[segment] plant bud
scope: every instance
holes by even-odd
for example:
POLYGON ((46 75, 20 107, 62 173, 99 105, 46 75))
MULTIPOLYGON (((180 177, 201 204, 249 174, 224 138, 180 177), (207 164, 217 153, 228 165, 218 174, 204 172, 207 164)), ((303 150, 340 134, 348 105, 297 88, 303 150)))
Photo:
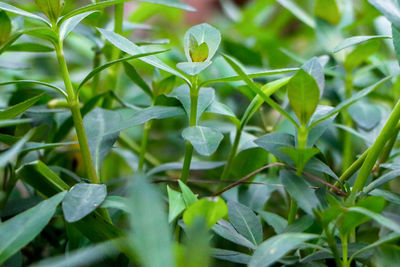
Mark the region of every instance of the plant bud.
POLYGON ((208 45, 204 42, 199 45, 197 41, 193 35, 190 35, 189 42, 189 50, 190 56, 193 62, 203 62, 208 58, 209 54, 209 49, 208 45))
POLYGON ((35 1, 37 5, 45 15, 49 18, 51 22, 56 22, 59 17, 60 17, 64 7, 64 0, 35 0, 35 1))
POLYGON ((11 21, 7 15, 6 12, 2 11, 0 11, 0 46, 1 46, 5 43, 6 43, 11 33, 12 26, 11 21))

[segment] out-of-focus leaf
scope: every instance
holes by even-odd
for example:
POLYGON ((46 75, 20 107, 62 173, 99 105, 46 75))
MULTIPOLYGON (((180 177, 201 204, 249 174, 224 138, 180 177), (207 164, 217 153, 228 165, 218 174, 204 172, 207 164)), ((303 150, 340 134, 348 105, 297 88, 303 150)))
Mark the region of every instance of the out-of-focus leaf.
POLYGON ((8 48, 7 47, 7 51, 12 52, 53 52, 54 50, 54 49, 48 46, 36 43, 19 43, 14 45, 13 45, 8 48))
POLYGON ((50 22, 44 18, 41 17, 32 13, 28 12, 13 6, 3 2, 0 2, 0 10, 2 10, 13 13, 19 15, 35 19, 43 22, 50 26, 51 26, 50 22))
POLYGON ((347 55, 344 64, 345 69, 349 72, 351 71, 360 65, 378 50, 380 45, 379 41, 375 40, 365 43, 363 43, 358 46, 351 52, 347 55))
POLYGON ((208 227, 213 227, 221 218, 225 217, 228 213, 228 208, 224 200, 220 197, 213 199, 208 199, 204 198, 199 200, 192 204, 187 208, 183 214, 183 220, 185 224, 189 226, 197 220, 197 217, 201 217, 205 219, 208 227))
POLYGON ((315 22, 311 17, 294 2, 291 0, 277 0, 277 2, 287 9, 295 16, 301 21, 307 25, 312 28, 314 28, 316 27, 315 22))
POLYGON ((105 185, 93 184, 87 184, 81 183, 75 185, 69 190, 62 203, 62 207, 64 215, 66 221, 71 223, 79 220, 83 218, 89 214, 97 208, 104 200, 107 194, 106 187, 105 185))
POLYGON ((216 248, 214 249, 213 250, 213 256, 218 259, 221 260, 223 260, 235 263, 244 264, 248 264, 250 261, 251 256, 247 254, 242 253, 235 251, 220 249, 216 248))
POLYGON ((1 46, 7 42, 10 36, 12 28, 11 20, 10 19, 6 13, 7 12, 1 11, 0 12, 0 46, 1 46))
POLYGON ((360 44, 366 42, 370 40, 381 39, 390 39, 391 37, 392 36, 382 35, 377 35, 373 36, 355 36, 348 38, 344 40, 334 49, 333 53, 336 53, 346 48, 360 44))
POLYGON ((341 18, 341 15, 338 2, 337 0, 317 0, 316 4, 315 5, 315 16, 319 18, 323 19, 334 25, 336 25, 340 22, 341 18))
POLYGON ((16 158, 23 148, 23 147, 28 140, 32 137, 33 133, 34 132, 30 131, 22 138, 4 153, 0 154, 0 169, 3 168, 10 162, 16 158))
POLYGON ((131 209, 130 219, 131 231, 129 235, 130 243, 134 250, 139 260, 141 266, 149 267, 154 266, 163 266, 170 267, 174 266, 174 259, 172 251, 172 240, 169 228, 167 215, 164 208, 164 204, 161 196, 154 186, 148 183, 144 177, 135 177, 135 181, 132 185, 130 210, 131 209))
POLYGON ((349 113, 352 118, 357 124, 358 126, 367 131, 371 131, 374 127, 378 125, 381 120, 381 116, 380 109, 375 105, 371 103, 366 103, 362 101, 358 101, 349 107, 348 108, 349 113))
MULTIPOLYGON (((221 162, 203 161, 192 161, 191 164, 190 169, 193 170, 202 170, 215 169, 224 166, 225 162, 221 162)), ((170 170, 181 170, 183 167, 183 162, 169 162, 171 163, 166 163, 153 168, 147 173, 150 176, 155 174, 158 173, 170 170)))
POLYGON ((400 8, 398 2, 395 1, 397 0, 387 0, 383 1, 379 0, 368 0, 368 2, 372 5, 379 11, 392 23, 398 28, 400 28, 400 8))
POLYGON ((48 223, 54 214, 58 205, 63 199, 66 193, 67 192, 62 192, 44 201, 34 207, 4 222, 0 226, 0 233, 2 237, 0 240, 0 263, 2 263, 16 252, 22 248, 35 238, 43 229, 48 223))

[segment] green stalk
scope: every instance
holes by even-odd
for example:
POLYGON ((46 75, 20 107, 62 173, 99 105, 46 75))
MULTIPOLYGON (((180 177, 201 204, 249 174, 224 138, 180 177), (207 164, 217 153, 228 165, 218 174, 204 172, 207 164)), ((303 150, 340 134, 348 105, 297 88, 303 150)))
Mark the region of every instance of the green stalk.
POLYGON ((297 201, 292 198, 290 198, 290 207, 288 217, 288 225, 290 225, 295 221, 298 208, 297 201))
MULTIPOLYGON (((221 175, 221 180, 226 180, 231 171, 234 159, 235 159, 239 145, 241 136, 244 128, 247 124, 250 119, 258 108, 264 103, 264 99, 260 96, 256 96, 249 105, 244 113, 239 126, 237 126, 235 138, 230 154, 229 154, 227 162, 221 175)), ((269 97, 282 87, 287 84, 291 77, 287 77, 272 82, 267 84, 262 87, 262 91, 269 97)))
MULTIPOLYGON (((190 91, 191 106, 190 110, 189 123, 189 127, 193 127, 197 125, 197 107, 198 103, 199 89, 197 86, 197 76, 194 80, 193 85, 190 91)), ((189 176, 190 168, 193 152, 193 148, 192 144, 188 141, 187 140, 186 144, 184 160, 183 167, 180 180, 185 183, 187 182, 189 176)))
MULTIPOLYGON (((118 80, 119 68, 120 64, 116 64, 110 67, 106 77, 105 86, 105 90, 109 90, 113 89, 118 88, 118 80)), ((123 29, 124 7, 124 3, 115 5, 114 16, 114 32, 121 35, 123 34, 123 29)), ((114 61, 120 58, 120 52, 118 48, 112 45, 111 56, 111 61, 114 61)), ((103 108, 111 108, 113 104, 113 98, 105 98, 103 104, 103 108)))
POLYGON ((83 161, 88 179, 94 183, 98 183, 100 182, 97 176, 90 152, 88 141, 85 131, 81 114, 80 110, 80 106, 78 96, 76 95, 72 85, 67 65, 63 51, 63 45, 61 41, 55 44, 55 48, 60 69, 64 82, 68 96, 67 100, 71 111, 75 129, 78 140, 83 161))
MULTIPOLYGON (((343 142, 343 158, 342 169, 343 171, 347 169, 350 166, 353 159, 352 142, 352 137, 350 132, 346 131, 344 131, 343 142)), ((353 87, 353 79, 351 75, 352 74, 348 74, 345 81, 346 85, 346 98, 350 98, 353 87)), ((350 115, 346 109, 343 114, 343 116, 344 124, 349 127, 353 127, 353 123, 350 115)))
MULTIPOLYGON (((140 154, 141 148, 141 146, 135 142, 130 139, 126 134, 122 133, 121 134, 118 139, 118 143, 122 146, 130 150, 136 154, 140 154)), ((153 166, 157 166, 161 164, 160 160, 159 160, 148 152, 146 152, 144 157, 145 161, 146 161, 153 166)))
POLYGON ((373 145, 372 145, 356 179, 355 183, 352 190, 352 194, 354 195, 362 190, 365 185, 372 170, 376 162, 386 143, 390 138, 396 130, 396 125, 398 124, 400 117, 400 99, 395 106, 387 121, 373 145))
POLYGON ((341 236, 342 254, 342 267, 349 267, 348 256, 348 238, 347 234, 342 236, 341 236))
POLYGON ((143 169, 144 164, 148 140, 149 133, 151 129, 152 125, 152 121, 147 121, 144 126, 144 130, 142 138, 140 152, 139 157, 138 172, 141 172, 143 169))
POLYGON ((340 266, 341 264, 341 258, 337 249, 337 246, 335 237, 329 229, 328 226, 324 226, 324 231, 326 235, 328 245, 331 250, 335 260, 337 266, 340 266))

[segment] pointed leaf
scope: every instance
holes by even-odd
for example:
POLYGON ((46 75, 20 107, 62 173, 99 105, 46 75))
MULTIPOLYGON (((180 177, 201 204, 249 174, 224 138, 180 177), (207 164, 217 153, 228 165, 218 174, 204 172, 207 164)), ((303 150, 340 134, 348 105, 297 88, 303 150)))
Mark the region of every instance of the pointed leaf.
POLYGON ((190 127, 185 129, 182 133, 183 138, 191 143, 196 151, 201 155, 205 156, 209 156, 214 153, 217 149, 223 137, 221 133, 214 130, 210 128, 201 126, 190 127))

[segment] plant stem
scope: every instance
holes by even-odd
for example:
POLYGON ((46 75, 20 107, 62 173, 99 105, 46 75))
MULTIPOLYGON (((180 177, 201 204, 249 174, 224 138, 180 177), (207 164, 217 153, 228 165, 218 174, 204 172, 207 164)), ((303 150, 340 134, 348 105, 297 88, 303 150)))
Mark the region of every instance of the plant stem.
POLYGON ((226 164, 222 173, 221 176, 220 180, 225 180, 227 179, 229 174, 230 174, 231 168, 233 164, 233 162, 237 153, 239 145, 242 132, 242 127, 240 126, 241 127, 237 128, 233 145, 226 164))
POLYGON ((290 207, 288 217, 288 225, 292 224, 295 221, 298 207, 297 204, 296 200, 295 200, 292 198, 290 198, 290 207))
POLYGON ((348 256, 348 238, 347 234, 341 236, 342 254, 342 267, 349 267, 348 256))
POLYGON ((78 96, 76 95, 71 82, 69 73, 65 58, 63 51, 63 46, 61 40, 55 44, 55 48, 59 65, 66 89, 68 96, 67 100, 69 104, 72 115, 73 120, 76 133, 78 140, 83 161, 88 179, 94 183, 98 183, 100 182, 97 176, 96 171, 93 164, 92 159, 90 152, 88 141, 85 131, 81 114, 78 96))
MULTIPOLYGON (((197 108, 198 102, 199 88, 197 88, 197 77, 196 77, 193 83, 193 85, 190 91, 191 107, 190 105, 189 127, 193 127, 197 125, 197 108)), ((186 145, 183 167, 180 180, 185 183, 186 183, 189 175, 191 162, 193 153, 193 148, 192 144, 188 141, 187 140, 186 145)))
POLYGON ((390 138, 396 130, 396 126, 400 118, 400 99, 395 106, 387 121, 384 126, 379 135, 370 149, 357 177, 354 185, 352 191, 353 195, 361 191, 365 185, 372 170, 380 154, 386 143, 390 138))
MULTIPOLYGON (((352 143, 352 137, 350 132, 346 131, 344 131, 343 142, 343 158, 342 169, 343 171, 347 169, 351 164, 353 158, 352 143)), ((353 88, 353 79, 351 74, 348 74, 345 81, 346 87, 346 97, 347 99, 351 97, 351 93, 353 88)), ((353 125, 352 118, 347 110, 345 110, 343 114, 343 118, 345 126, 352 127, 353 125)))
POLYGON ((144 164, 148 140, 149 133, 151 129, 152 125, 152 121, 149 121, 145 123, 144 128, 141 144, 140 152, 139 157, 138 172, 141 172, 143 169, 144 164))

